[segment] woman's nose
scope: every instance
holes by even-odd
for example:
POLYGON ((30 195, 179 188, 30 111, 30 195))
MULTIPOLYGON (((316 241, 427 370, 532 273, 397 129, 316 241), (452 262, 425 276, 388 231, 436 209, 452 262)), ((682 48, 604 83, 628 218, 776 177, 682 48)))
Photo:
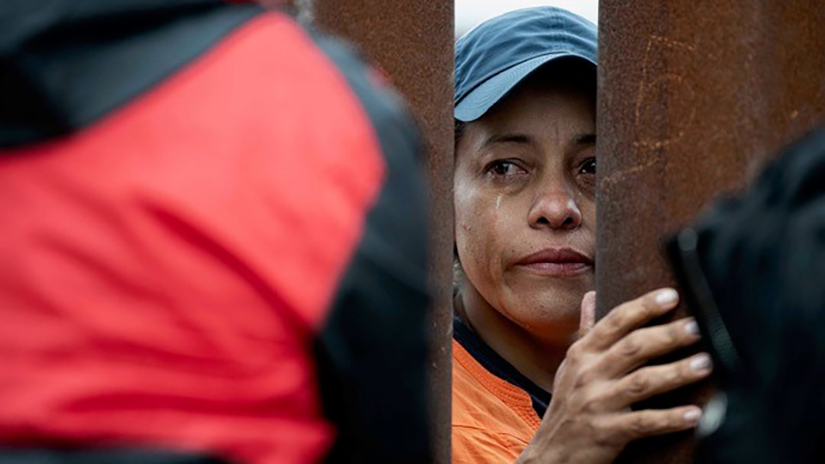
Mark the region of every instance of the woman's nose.
POLYGON ((554 189, 544 192, 536 198, 530 211, 528 219, 531 227, 536 228, 544 228, 568 230, 577 228, 581 225, 582 215, 580 210, 572 195, 571 195, 563 189, 554 189))

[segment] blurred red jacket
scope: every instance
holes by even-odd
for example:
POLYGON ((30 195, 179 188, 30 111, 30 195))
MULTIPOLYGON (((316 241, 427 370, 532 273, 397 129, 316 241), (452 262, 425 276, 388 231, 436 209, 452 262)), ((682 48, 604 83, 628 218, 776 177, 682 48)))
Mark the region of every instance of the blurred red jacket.
POLYGON ((401 104, 389 90, 371 83, 369 70, 344 44, 305 32, 287 16, 252 4, 201 0, 50 1, 6 0, 0 6, 0 351, 0 462, 24 461, 39 453, 58 463, 97 462, 189 463, 219 459, 240 464, 342 462, 426 462, 430 460, 425 399, 425 320, 429 299, 426 282, 426 202, 418 158, 420 142, 401 104))

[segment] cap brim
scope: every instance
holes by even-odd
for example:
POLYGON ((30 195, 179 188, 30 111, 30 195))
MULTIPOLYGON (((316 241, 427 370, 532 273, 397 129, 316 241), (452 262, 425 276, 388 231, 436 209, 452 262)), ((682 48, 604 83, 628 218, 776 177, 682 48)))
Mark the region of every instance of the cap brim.
POLYGON ((544 64, 556 59, 568 57, 579 58, 595 65, 597 64, 585 56, 569 52, 558 52, 540 56, 511 67, 501 72, 484 82, 464 97, 454 108, 454 118, 463 122, 474 121, 482 116, 494 105, 528 75, 544 64))

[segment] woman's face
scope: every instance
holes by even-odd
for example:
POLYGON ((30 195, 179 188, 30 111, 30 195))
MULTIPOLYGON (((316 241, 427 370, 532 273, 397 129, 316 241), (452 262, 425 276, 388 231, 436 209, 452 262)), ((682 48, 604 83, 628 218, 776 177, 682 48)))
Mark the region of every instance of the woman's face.
POLYGON ((548 341, 568 340, 578 328, 580 303, 584 293, 594 288, 595 190, 595 102, 586 92, 532 79, 500 102, 481 119, 467 124, 457 147, 455 187, 456 244, 460 261, 468 281, 493 308, 538 338, 548 341))

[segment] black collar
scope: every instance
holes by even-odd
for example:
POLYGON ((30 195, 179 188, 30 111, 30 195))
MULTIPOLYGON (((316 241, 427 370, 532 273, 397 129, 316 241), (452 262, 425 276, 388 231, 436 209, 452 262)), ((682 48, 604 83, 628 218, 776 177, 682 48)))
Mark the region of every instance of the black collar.
POLYGON ((530 395, 533 407, 539 417, 543 417, 551 399, 551 394, 537 385, 521 373, 491 348, 471 329, 456 317, 454 321, 454 328, 453 337, 471 356, 489 372, 501 379, 525 391, 530 395))

